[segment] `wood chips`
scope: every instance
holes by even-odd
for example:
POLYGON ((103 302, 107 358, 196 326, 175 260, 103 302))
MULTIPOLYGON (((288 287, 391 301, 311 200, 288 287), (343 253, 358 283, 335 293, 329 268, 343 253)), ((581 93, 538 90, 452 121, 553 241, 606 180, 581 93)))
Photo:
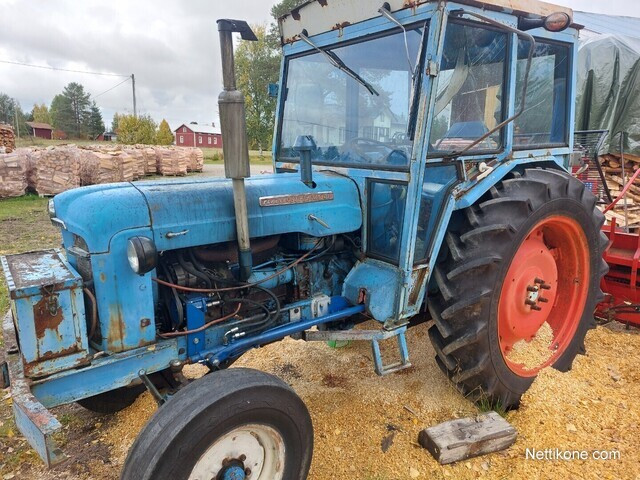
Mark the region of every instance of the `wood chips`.
POLYGON ((533 339, 529 342, 523 339, 513 345, 513 349, 507 354, 507 359, 517 364, 521 364, 525 370, 531 370, 546 363, 554 353, 550 348, 554 338, 553 330, 546 321, 536 333, 533 339))
MULTIPOLYGON (((378 377, 372 370, 370 346, 366 343, 354 343, 343 349, 332 349, 323 343, 306 343, 289 339, 248 353, 237 362, 237 366, 256 368, 275 374, 292 385, 308 406, 315 429, 315 450, 309 480, 360 479, 366 480, 449 479, 640 479, 636 441, 640 436, 640 371, 637 364, 640 342, 637 330, 626 331, 616 325, 591 331, 587 338, 588 356, 579 356, 570 372, 565 374, 549 368, 543 371, 523 398, 521 409, 507 414, 507 419, 519 432, 515 445, 505 451, 442 467, 417 442, 418 432, 424 428, 444 421, 476 414, 478 409, 454 390, 436 365, 424 324, 411 330, 407 335, 413 368, 385 377, 378 377), (607 461, 593 459, 572 461, 533 460, 525 458, 527 449, 572 449, 619 451, 620 459, 607 461), (384 439, 388 445, 386 453, 381 450, 384 439)), ((146 392, 133 406, 110 419, 102 437, 110 445, 113 463, 121 466, 137 432, 156 407, 146 392)), ((394 360, 394 344, 385 342, 382 346, 386 361, 394 360)), ((188 377, 202 375, 207 369, 189 366, 188 377)), ((118 478, 118 468, 111 473, 97 478, 118 478)))

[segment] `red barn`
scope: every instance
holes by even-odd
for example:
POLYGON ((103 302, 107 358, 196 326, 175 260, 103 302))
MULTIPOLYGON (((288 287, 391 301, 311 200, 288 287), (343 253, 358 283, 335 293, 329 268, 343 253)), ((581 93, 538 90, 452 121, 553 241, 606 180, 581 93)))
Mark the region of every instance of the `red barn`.
POLYGON ((193 147, 218 148, 222 148, 222 136, 219 130, 212 126, 207 125, 189 124, 183 124, 174 131, 175 137, 175 142, 176 146, 193 147))
POLYGON ((32 131, 31 132, 31 136, 35 137, 47 139, 53 139, 53 128, 49 124, 37 122, 26 122, 26 125, 30 127, 32 131))

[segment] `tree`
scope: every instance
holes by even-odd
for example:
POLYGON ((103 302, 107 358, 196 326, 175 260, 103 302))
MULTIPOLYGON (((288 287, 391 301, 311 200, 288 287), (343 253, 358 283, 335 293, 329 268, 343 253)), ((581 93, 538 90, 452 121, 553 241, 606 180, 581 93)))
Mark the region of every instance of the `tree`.
POLYGON ((148 115, 137 116, 131 115, 120 115, 118 121, 118 128, 117 133, 119 142, 125 144, 156 144, 156 133, 157 125, 153 119, 148 115))
POLYGON ((265 26, 252 26, 254 32, 258 38, 258 42, 242 41, 237 49, 235 58, 237 70, 238 85, 245 97, 246 115, 249 146, 253 149, 266 148, 271 144, 275 109, 275 101, 268 94, 268 84, 276 82, 278 78, 279 68, 279 56, 277 51, 273 49, 268 41, 265 26))
POLYGON ((54 127, 63 131, 68 135, 74 137, 79 138, 90 133, 91 109, 91 102, 90 95, 84 91, 84 87, 77 83, 71 82, 64 88, 62 93, 55 96, 50 107, 54 127))
POLYGON ((118 132, 119 125, 119 121, 120 119, 123 115, 116 112, 113 117, 111 125, 111 131, 117 134, 118 132))
POLYGON ((16 136, 24 137, 29 135, 29 131, 28 126, 24 123, 29 120, 22 110, 18 101, 6 94, 0 92, 0 123, 6 123, 13 126, 16 136))
POLYGON ((174 140, 174 136, 167 121, 164 118, 160 123, 156 137, 156 143, 159 145, 171 145, 174 140))
POLYGON ((278 18, 290 12, 297 7, 306 2, 306 0, 283 0, 271 8, 271 15, 274 21, 269 28, 268 40, 271 46, 275 50, 280 50, 280 42, 278 24, 278 18))
POLYGON ((52 123, 51 118, 50 112, 46 104, 42 103, 43 104, 34 104, 31 114, 34 122, 50 124, 52 123))
POLYGON ((89 134, 91 138, 95 139, 99 136, 104 133, 105 127, 101 112, 94 99, 91 104, 88 126, 89 134))

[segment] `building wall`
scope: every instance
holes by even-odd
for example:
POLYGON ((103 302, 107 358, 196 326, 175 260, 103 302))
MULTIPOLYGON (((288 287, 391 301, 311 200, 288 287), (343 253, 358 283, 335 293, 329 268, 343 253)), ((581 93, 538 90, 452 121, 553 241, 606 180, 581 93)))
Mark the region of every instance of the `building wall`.
POLYGON ((34 131, 33 135, 38 138, 49 139, 53 138, 52 137, 52 130, 39 128, 35 128, 34 131))
POLYGON ((185 126, 181 126, 175 133, 175 142, 176 146, 189 147, 212 148, 222 148, 222 136, 219 134, 194 133, 191 129, 185 126))

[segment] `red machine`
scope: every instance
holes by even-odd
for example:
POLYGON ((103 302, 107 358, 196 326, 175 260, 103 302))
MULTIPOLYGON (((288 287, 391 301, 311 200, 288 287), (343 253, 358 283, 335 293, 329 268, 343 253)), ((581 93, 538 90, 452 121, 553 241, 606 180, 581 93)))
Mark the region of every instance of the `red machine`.
POLYGON ((603 257, 608 264, 610 269, 607 275, 602 280, 601 287, 605 295, 605 300, 597 306, 596 313, 597 317, 609 320, 614 320, 640 327, 640 280, 639 276, 640 254, 640 235, 621 232, 617 227, 614 219, 611 225, 604 226, 603 231, 609 239, 609 243, 603 257))

